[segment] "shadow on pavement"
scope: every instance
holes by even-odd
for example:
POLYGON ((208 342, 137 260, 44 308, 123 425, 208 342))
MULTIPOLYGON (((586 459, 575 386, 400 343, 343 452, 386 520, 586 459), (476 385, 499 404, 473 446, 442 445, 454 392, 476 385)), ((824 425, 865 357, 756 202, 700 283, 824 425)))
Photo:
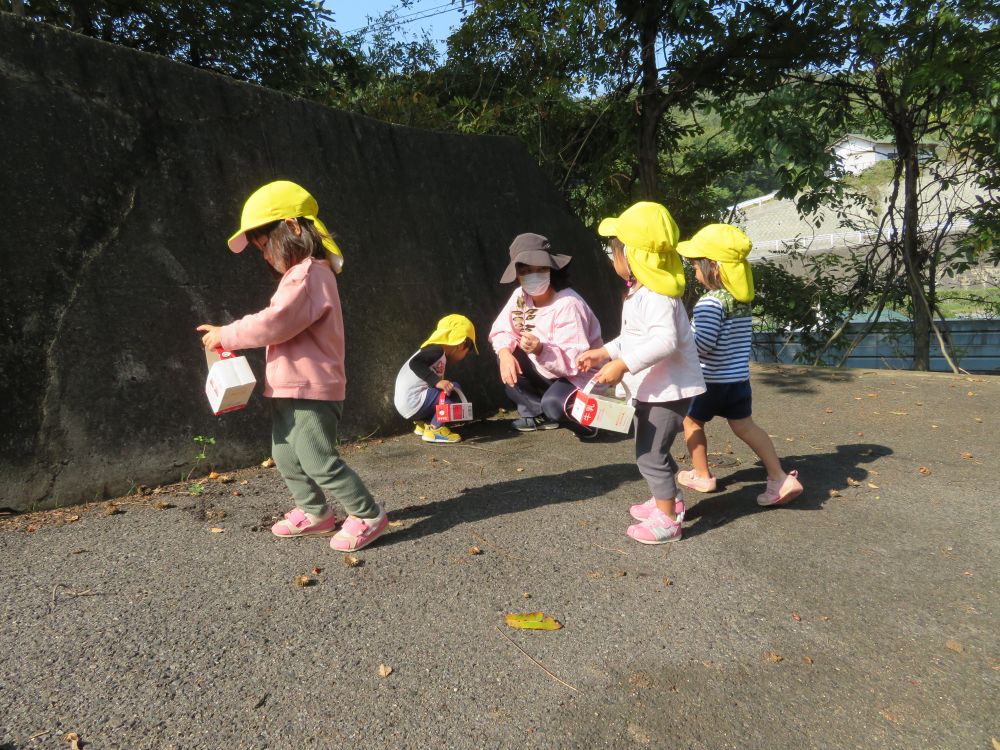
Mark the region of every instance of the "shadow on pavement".
POLYGON ((820 389, 816 385, 817 381, 824 382, 848 382, 854 380, 857 375, 853 372, 829 368, 810 368, 796 369, 788 368, 762 369, 753 373, 753 382, 776 389, 780 392, 809 393, 818 393, 820 389))
POLYGON ((391 519, 401 521, 421 519, 411 526, 383 537, 379 545, 385 545, 414 540, 427 535, 441 532, 459 524, 473 522, 506 514, 520 512, 544 505, 588 499, 608 493, 623 483, 640 479, 635 463, 619 463, 549 475, 526 477, 479 487, 463 489, 460 495, 444 500, 418 505, 410 505, 390 512, 391 519))
MULTIPOLYGON (((837 446, 836 452, 782 457, 782 465, 787 470, 797 469, 804 488, 804 494, 783 508, 791 510, 820 510, 830 496, 831 491, 840 491, 852 486, 849 480, 860 483, 868 477, 868 471, 861 466, 892 454, 892 449, 883 445, 862 443, 837 446)), ((776 509, 757 506, 756 497, 764 488, 766 473, 762 466, 758 463, 721 478, 721 491, 706 496, 688 489, 685 496, 689 506, 685 518, 696 522, 683 530, 685 538, 696 536, 743 516, 776 509), (745 482, 750 484, 727 491, 727 488, 745 482)))

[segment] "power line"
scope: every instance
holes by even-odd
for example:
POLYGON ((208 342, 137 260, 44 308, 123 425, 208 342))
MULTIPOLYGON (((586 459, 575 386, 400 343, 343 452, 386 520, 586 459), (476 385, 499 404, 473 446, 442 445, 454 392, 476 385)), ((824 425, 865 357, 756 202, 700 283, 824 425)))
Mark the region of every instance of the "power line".
POLYGON ((395 18, 391 23, 381 24, 374 22, 343 33, 348 35, 361 31, 366 31, 376 26, 389 30, 417 21, 422 20, 458 10, 462 10, 461 6, 457 6, 452 2, 448 2, 437 6, 422 9, 406 15, 395 18))

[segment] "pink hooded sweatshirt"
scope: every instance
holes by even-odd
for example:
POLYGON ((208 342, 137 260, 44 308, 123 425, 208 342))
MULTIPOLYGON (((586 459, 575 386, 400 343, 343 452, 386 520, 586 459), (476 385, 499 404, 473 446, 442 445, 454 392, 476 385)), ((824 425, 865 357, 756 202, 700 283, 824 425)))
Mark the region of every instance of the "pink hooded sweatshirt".
POLYGON ((221 344, 228 351, 266 346, 266 380, 263 395, 267 397, 338 401, 344 400, 346 384, 344 361, 345 342, 342 312, 335 275, 327 262, 308 257, 285 272, 267 308, 257 313, 248 315, 221 328, 221 344))

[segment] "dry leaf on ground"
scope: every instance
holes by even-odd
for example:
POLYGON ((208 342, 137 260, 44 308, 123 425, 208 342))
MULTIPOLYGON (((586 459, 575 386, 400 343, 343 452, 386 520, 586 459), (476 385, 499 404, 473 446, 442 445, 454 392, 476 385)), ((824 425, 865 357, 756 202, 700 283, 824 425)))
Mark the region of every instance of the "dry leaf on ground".
POLYGON ((387 677, 393 672, 393 668, 385 664, 380 664, 378 671, 379 675, 383 678, 387 677))
POLYGON ((64 735, 63 740, 69 744, 70 750, 80 750, 81 747, 79 734, 75 732, 70 732, 64 735))
POLYGON ((917 472, 924 476, 928 476, 932 473, 931 469, 925 466, 920 466, 917 472))
POLYGON ((262 462, 261 465, 262 468, 273 468, 275 465, 274 459, 269 457, 262 462))
POLYGON ((358 567, 362 564, 362 560, 356 556, 351 554, 344 555, 343 561, 346 566, 351 568, 358 567))
POLYGON ((803 657, 803 662, 806 664, 810 665, 814 663, 814 662, 813 658, 807 655, 803 657))
POLYGON ((224 533, 225 529, 218 527, 214 527, 210 529, 211 534, 212 533, 224 533))
POLYGON ((1000 740, 994 737, 991 737, 991 739, 992 745, 994 750, 1000 750, 1000 740))
POLYGON ((479 547, 475 546, 470 546, 468 549, 468 553, 471 555, 480 555, 484 553, 479 547))
POLYGON ((887 710, 883 709, 879 711, 880 715, 888 721, 894 723, 898 723, 899 721, 898 717, 887 710))
POLYGON ((868 481, 867 486, 870 489, 880 489, 879 485, 876 484, 868 481))
POLYGON ((962 459, 969 460, 973 459, 973 454, 969 452, 964 452, 960 455, 962 459))
POLYGON ((299 575, 294 578, 294 582, 295 586, 300 587, 307 587, 313 585, 316 581, 308 575, 299 575))
POLYGON ((673 581, 668 577, 664 577, 663 580, 663 584, 666 588, 673 585, 673 581))
POLYGON ((770 651, 765 655, 769 660, 776 663, 783 661, 784 657, 780 654, 774 651, 770 651))
POLYGON ((831 489, 830 491, 829 489, 829 496, 832 497, 839 497, 842 495, 839 491, 835 489, 831 489))
POLYGON ((541 612, 532 612, 534 613, 512 614, 506 615, 505 622, 509 627, 523 629, 548 630, 557 630, 562 628, 562 624, 553 618, 547 616, 541 612))
POLYGON ((213 480, 218 480, 221 475, 217 472, 213 471, 208 474, 208 479, 213 480))
POLYGON ((855 487, 860 486, 861 482, 851 477, 847 477, 847 483, 849 486, 853 486, 855 487))
POLYGON ((945 642, 945 647, 954 652, 959 653, 964 652, 964 646, 960 642, 950 639, 945 642))
POLYGON ((154 504, 154 508, 160 510, 164 510, 176 507, 175 505, 166 501, 161 500, 154 504))
POLYGON ((394 528, 402 527, 404 522, 400 521, 390 521, 388 524, 389 527, 394 528))
POLYGON ((318 567, 314 567, 311 571, 311 574, 315 576, 315 575, 319 575, 322 571, 322 568, 318 567))
POLYGON ((793 620, 797 622, 801 621, 801 617, 798 612, 793 612, 791 616, 793 620))

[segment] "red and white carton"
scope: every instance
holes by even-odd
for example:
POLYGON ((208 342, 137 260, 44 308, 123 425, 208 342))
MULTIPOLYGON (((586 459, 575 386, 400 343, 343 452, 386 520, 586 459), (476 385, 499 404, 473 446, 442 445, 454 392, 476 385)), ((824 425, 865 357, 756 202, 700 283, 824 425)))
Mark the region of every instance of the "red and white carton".
POLYGON ((209 369, 205 390, 213 413, 217 415, 241 409, 245 407, 256 384, 256 380, 246 358, 221 348, 206 351, 206 358, 209 369))
POLYGON ((436 408, 436 415, 437 421, 441 423, 450 422, 459 422, 472 420, 473 416, 471 403, 467 400, 460 388, 455 387, 454 391, 462 399, 458 402, 448 402, 447 395, 443 390, 439 396, 436 408))
POLYGON ((571 416, 582 425, 624 433, 628 433, 632 423, 635 410, 631 403, 630 397, 625 400, 618 399, 607 395, 600 395, 592 393, 592 389, 597 385, 593 379, 582 389, 577 390, 571 412, 571 416))

